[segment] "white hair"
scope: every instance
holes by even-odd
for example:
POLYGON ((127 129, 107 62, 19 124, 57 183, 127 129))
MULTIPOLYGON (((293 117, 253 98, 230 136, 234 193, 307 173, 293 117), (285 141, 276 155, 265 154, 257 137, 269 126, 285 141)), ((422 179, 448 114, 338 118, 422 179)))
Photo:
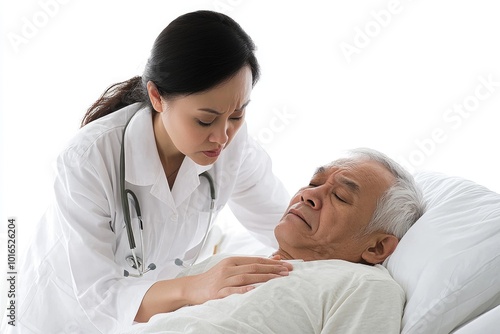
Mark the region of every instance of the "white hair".
POLYGON ((371 220, 362 234, 366 235, 377 231, 381 231, 396 236, 399 240, 423 214, 425 211, 425 202, 421 190, 416 184, 412 175, 399 164, 379 151, 367 148, 350 149, 348 157, 334 161, 332 164, 336 166, 348 164, 355 164, 361 160, 365 160, 377 162, 386 168, 395 177, 395 182, 381 197, 378 201, 373 215, 371 220))

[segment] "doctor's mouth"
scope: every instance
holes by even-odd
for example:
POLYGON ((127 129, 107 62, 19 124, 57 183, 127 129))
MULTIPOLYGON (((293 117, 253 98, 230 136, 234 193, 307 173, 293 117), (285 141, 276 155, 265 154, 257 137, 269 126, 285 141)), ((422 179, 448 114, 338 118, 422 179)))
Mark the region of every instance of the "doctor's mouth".
POLYGON ((219 149, 208 151, 203 151, 203 155, 204 154, 208 157, 212 158, 217 157, 219 156, 222 150, 222 148, 219 148, 219 149))

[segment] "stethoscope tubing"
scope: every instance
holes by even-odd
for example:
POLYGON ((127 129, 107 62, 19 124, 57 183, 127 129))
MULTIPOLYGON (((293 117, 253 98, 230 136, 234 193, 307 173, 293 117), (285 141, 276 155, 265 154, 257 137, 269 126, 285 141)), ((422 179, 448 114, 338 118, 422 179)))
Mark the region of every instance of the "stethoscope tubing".
POLYGON ((135 258, 135 252, 136 246, 132 228, 130 213, 129 201, 127 194, 130 193, 133 198, 135 203, 136 209, 140 213, 140 206, 138 206, 138 201, 136 201, 137 197, 132 191, 128 191, 125 187, 125 136, 126 130, 135 113, 129 118, 129 119, 125 125, 122 135, 122 140, 120 154, 120 193, 126 229, 130 248, 135 258))
MULTIPOLYGON (((146 263, 146 254, 143 235, 143 231, 144 227, 142 217, 139 201, 137 197, 133 191, 125 188, 125 136, 126 130, 135 113, 129 119, 125 125, 122 135, 122 140, 120 152, 120 164, 119 168, 120 176, 120 193, 124 219, 126 231, 133 260, 132 266, 138 271, 138 275, 131 274, 126 270, 124 270, 124 276, 141 277, 147 272, 156 268, 154 263, 149 264, 146 270, 143 269, 146 263), (136 253, 136 244, 131 221, 129 200, 129 196, 131 196, 139 223, 139 230, 141 247, 143 254, 142 264, 136 253)), ((216 195, 214 183, 212 176, 206 171, 199 175, 206 178, 209 184, 211 201, 208 221, 206 230, 202 241, 196 255, 189 265, 190 266, 194 264, 198 258, 204 246, 207 239, 211 224, 215 205, 216 195)), ((181 259, 176 258, 174 263, 179 266, 188 267, 181 259)))

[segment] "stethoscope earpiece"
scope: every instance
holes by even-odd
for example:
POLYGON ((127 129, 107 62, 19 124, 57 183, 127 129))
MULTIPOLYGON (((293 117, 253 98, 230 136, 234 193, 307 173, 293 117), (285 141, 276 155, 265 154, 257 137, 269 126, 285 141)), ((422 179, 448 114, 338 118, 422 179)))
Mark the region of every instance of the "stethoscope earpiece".
POLYGON ((146 273, 148 272, 156 269, 156 265, 154 263, 150 263, 147 268, 147 269, 143 271, 142 268, 142 260, 140 257, 136 257, 136 258, 139 265, 138 267, 136 263, 133 256, 131 255, 126 257, 126 260, 129 265, 134 269, 138 270, 139 274, 132 274, 126 270, 124 270, 124 276, 127 277, 141 277, 146 273))
POLYGON ((124 276, 127 277, 137 277, 135 278, 141 277, 146 273, 152 270, 154 270, 156 269, 156 265, 154 263, 150 263, 152 264, 149 264, 147 269, 144 271, 140 271, 139 269, 139 274, 132 274, 126 270, 124 270, 124 276))
POLYGON ((188 267, 184 264, 183 260, 179 259, 181 258, 176 258, 174 262, 175 264, 175 265, 186 268, 188 267))

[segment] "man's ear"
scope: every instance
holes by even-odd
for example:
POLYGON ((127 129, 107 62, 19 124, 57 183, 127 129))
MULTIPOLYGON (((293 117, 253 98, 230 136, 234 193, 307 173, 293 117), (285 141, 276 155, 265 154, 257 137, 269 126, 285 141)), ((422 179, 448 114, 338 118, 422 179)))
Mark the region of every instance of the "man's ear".
POLYGON ((399 241, 394 235, 381 233, 373 236, 372 240, 367 249, 363 252, 361 256, 365 262, 373 265, 382 263, 387 257, 393 253, 397 246, 399 241))
POLYGON ((161 96, 156 86, 152 81, 148 81, 147 86, 147 90, 149 98, 154 109, 158 112, 162 112, 163 110, 162 102, 161 100, 161 96))

